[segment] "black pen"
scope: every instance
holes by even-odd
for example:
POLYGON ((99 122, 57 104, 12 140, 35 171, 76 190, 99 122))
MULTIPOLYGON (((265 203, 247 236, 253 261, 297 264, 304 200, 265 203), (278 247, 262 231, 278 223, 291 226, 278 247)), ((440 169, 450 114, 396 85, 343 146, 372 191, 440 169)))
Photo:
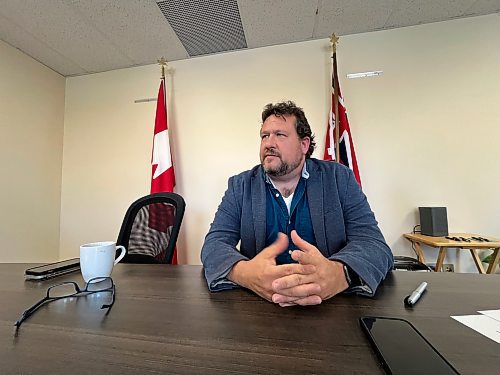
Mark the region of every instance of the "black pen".
POLYGON ((407 296, 404 300, 405 305, 410 306, 412 306, 416 304, 416 303, 420 298, 426 289, 427 285, 428 285, 427 282, 423 282, 410 294, 412 295, 407 296))

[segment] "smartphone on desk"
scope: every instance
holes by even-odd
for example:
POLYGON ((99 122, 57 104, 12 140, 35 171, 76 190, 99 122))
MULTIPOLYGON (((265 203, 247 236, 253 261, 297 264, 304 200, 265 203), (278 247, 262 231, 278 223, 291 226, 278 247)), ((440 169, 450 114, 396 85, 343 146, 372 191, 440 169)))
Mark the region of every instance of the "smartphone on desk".
POLYGON ((30 268, 25 271, 25 280, 44 280, 48 279, 72 272, 76 271, 80 269, 80 263, 79 258, 75 258, 53 263, 47 264, 30 268))
POLYGON ((396 318, 376 317, 361 317, 360 323, 363 330, 367 335, 387 374, 431 374, 435 375, 448 374, 458 374, 457 370, 437 351, 411 323, 403 319, 396 318))

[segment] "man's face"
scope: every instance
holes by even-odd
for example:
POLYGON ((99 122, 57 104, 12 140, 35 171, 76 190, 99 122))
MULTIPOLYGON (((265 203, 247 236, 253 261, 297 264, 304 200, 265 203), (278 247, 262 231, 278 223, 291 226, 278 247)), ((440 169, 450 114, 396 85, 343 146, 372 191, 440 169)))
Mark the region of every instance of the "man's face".
POLYGON ((261 163, 266 173, 273 177, 280 177, 288 174, 301 166, 309 147, 310 139, 307 137, 300 139, 296 131, 295 124, 296 121, 295 116, 278 117, 271 114, 263 123, 260 133, 261 138, 260 155, 261 163))

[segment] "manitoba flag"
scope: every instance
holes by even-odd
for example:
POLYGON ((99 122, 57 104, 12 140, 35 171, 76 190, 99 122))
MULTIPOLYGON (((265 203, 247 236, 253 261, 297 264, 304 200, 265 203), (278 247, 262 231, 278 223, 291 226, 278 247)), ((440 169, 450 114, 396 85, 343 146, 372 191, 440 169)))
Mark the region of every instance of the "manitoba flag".
POLYGON ((336 64, 334 60, 332 78, 331 105, 328 122, 328 130, 326 136, 326 140, 324 156, 324 160, 336 161, 335 140, 335 125, 339 124, 339 162, 353 170, 355 177, 361 187, 361 181, 356 158, 354 146, 348 120, 343 98, 341 92, 336 69, 336 64), (337 123, 335 116, 335 101, 334 97, 335 85, 337 85, 338 91, 338 114, 339 118, 337 123))
MULTIPOLYGON (((151 193, 166 192, 172 192, 175 185, 175 177, 170 148, 167 119, 165 88, 165 79, 162 77, 159 89, 157 103, 153 144, 152 157, 152 170, 151 193)), ((172 216, 171 207, 166 205, 153 205, 150 209, 149 213, 150 217, 149 223, 151 227, 156 227, 160 217, 164 219, 172 216)), ((175 248, 171 264, 177 264, 177 252, 175 248)))

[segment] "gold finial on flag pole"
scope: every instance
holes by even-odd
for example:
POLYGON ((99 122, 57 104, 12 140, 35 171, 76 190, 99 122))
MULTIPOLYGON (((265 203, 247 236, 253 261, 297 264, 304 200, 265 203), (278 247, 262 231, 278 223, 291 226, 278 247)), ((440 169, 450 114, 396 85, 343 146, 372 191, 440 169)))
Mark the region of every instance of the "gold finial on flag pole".
POLYGON ((332 44, 332 51, 335 55, 336 51, 336 47, 338 43, 339 39, 333 32, 330 39, 330 43, 332 44))
POLYGON ((161 58, 157 60, 158 64, 161 65, 161 72, 162 76, 161 77, 162 79, 165 78, 165 68, 168 64, 167 60, 162 56, 161 58))

